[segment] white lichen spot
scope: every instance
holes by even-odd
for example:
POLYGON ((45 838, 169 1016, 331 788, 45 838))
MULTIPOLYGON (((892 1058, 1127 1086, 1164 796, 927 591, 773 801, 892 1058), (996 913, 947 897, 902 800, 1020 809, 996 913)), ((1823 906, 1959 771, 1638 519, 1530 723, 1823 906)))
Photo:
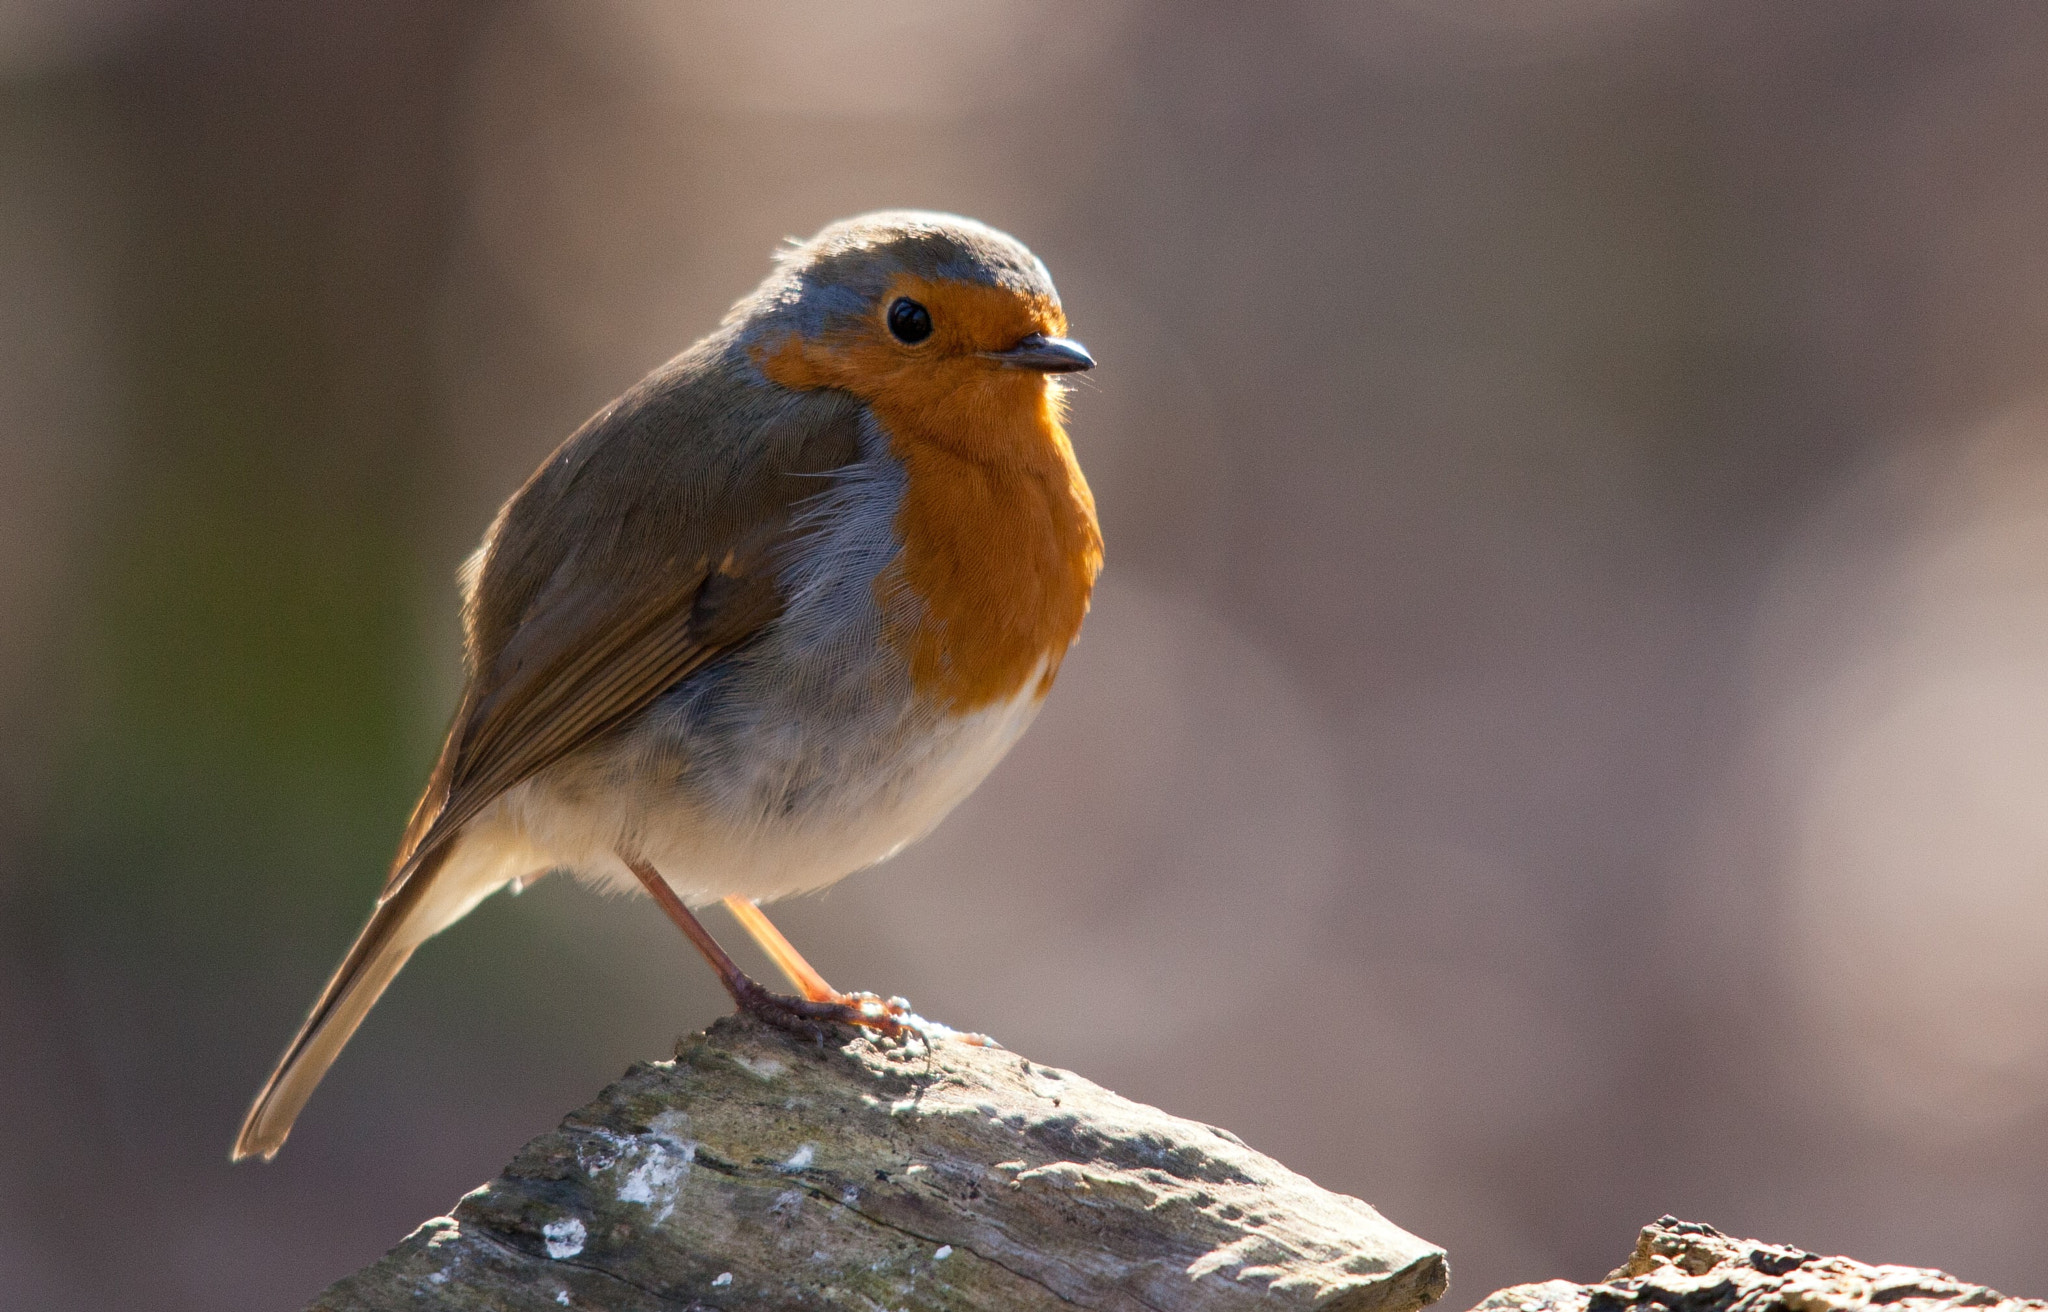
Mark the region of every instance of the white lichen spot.
POLYGON ((571 1296, 566 1288, 557 1292, 554 1301, 559 1305, 567 1307, 571 1305, 571 1296))
POLYGON ((733 1274, 728 1271, 721 1273, 711 1281, 711 1286, 715 1288, 730 1286, 733 1281, 733 1274))
POLYGON ((554 1260, 563 1260, 576 1256, 582 1252, 587 1236, 587 1227, 583 1221, 575 1217, 570 1217, 545 1224, 541 1230, 548 1256, 554 1260))
POLYGON ((656 1221, 664 1221, 673 1213, 677 1197, 694 1161, 696 1143, 688 1142, 678 1145, 666 1140, 650 1139, 642 1143, 634 1155, 636 1159, 617 1190, 620 1201, 642 1204, 652 1212, 656 1221))
POLYGON ((930 1169, 927 1165, 920 1163, 913 1163, 906 1167, 904 1173, 906 1176, 924 1173, 930 1169))
POLYGON ((808 1169, 813 1163, 816 1153, 816 1144, 809 1142, 804 1142, 790 1156, 781 1163, 779 1169, 788 1172, 796 1172, 808 1169))
POLYGON ((654 1213, 655 1222, 665 1221, 673 1212, 679 1191, 689 1175, 698 1144, 687 1137, 689 1115, 678 1111, 661 1112, 650 1123, 647 1136, 621 1142, 613 1165, 625 1174, 616 1191, 619 1200, 641 1204, 654 1213))
POLYGON ((446 1284, 451 1277, 451 1271, 443 1269, 430 1274, 427 1278, 430 1283, 436 1285, 446 1284))
POLYGON ((950 1257, 954 1251, 951 1245, 941 1245, 934 1253, 934 1260, 944 1260, 950 1257))
POLYGON ((909 1004, 900 998, 891 998, 891 1003, 898 1006, 904 1014, 898 1016, 899 1023, 925 1040, 927 1047, 932 1040, 946 1040, 973 1046, 1001 1049, 1002 1045, 988 1035, 957 1030, 943 1023, 924 1018, 909 1009, 909 1004))
POLYGON ((861 1194, 857 1187, 848 1185, 842 1192, 840 1196, 840 1202, 842 1206, 851 1207, 857 1202, 861 1194))

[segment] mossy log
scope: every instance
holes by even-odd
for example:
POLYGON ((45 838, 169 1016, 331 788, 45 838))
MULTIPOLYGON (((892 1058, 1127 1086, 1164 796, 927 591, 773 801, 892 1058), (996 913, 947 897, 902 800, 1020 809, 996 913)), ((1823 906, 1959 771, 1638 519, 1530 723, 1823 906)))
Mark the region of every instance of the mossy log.
POLYGON ((1003 1050, 944 1038, 900 1044, 850 1036, 822 1045, 732 1017, 681 1044, 673 1061, 639 1065, 559 1127, 526 1146, 500 1177, 463 1198, 450 1215, 428 1221, 383 1259, 330 1287, 310 1307, 326 1312, 599 1309, 640 1312, 686 1309, 1116 1309, 1131 1312, 1298 1308, 1334 1312, 1411 1312, 1443 1294, 1449 1276, 1443 1251, 1395 1226, 1362 1201, 1326 1191, 1219 1130, 1128 1101, 1081 1078, 1003 1050))

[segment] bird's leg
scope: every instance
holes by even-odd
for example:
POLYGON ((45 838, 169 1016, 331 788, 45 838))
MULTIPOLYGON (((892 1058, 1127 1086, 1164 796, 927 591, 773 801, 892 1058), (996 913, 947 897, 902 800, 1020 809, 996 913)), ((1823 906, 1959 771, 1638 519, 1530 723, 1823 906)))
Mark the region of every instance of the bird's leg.
POLYGON ((832 1002, 854 1007, 866 1015, 881 1015, 899 1021, 909 1014, 907 1004, 900 998, 884 999, 872 993, 847 994, 834 989, 773 924, 754 901, 734 894, 722 900, 725 907, 805 998, 813 1002, 832 1002))
POLYGON ((663 910, 711 965, 739 1010, 787 1030, 824 1038, 820 1022, 861 1025, 895 1037, 904 1027, 884 1008, 873 1014, 853 1000, 797 998, 774 994, 742 972, 651 863, 620 854, 622 860, 663 910))
POLYGON ((736 895, 723 898, 723 905, 805 998, 814 1001, 838 1001, 842 996, 802 956, 752 900, 736 895))

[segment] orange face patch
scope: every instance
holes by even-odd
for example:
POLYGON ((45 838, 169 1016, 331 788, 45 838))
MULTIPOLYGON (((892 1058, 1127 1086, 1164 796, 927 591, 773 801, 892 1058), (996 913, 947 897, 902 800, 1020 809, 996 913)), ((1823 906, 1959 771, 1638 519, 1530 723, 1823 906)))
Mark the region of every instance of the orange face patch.
POLYGON ((786 387, 843 389, 868 403, 907 471, 907 489, 895 523, 903 554, 875 583, 885 614, 907 613, 896 601, 906 591, 922 604, 906 611, 916 618, 891 627, 889 637, 908 660, 918 689, 961 713, 1009 699, 1037 673, 1042 694, 1079 630, 1103 553, 1093 501, 1060 422, 1060 392, 1042 373, 1003 366, 978 354, 1006 349, 1031 333, 1061 336, 1067 325, 1056 304, 996 287, 904 277, 889 289, 868 324, 820 339, 789 338, 756 356, 765 375, 786 387), (882 318, 898 295, 918 300, 932 313, 933 334, 914 346, 895 340, 882 318))

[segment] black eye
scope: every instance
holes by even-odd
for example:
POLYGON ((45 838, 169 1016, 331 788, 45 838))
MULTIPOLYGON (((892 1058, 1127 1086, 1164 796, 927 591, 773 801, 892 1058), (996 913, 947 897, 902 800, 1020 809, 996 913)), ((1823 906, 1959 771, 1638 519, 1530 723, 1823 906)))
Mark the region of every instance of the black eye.
POLYGON ((899 340, 908 344, 913 344, 923 341, 931 335, 933 328, 930 312, 921 304, 907 297, 899 297, 888 308, 887 321, 891 333, 899 340))

